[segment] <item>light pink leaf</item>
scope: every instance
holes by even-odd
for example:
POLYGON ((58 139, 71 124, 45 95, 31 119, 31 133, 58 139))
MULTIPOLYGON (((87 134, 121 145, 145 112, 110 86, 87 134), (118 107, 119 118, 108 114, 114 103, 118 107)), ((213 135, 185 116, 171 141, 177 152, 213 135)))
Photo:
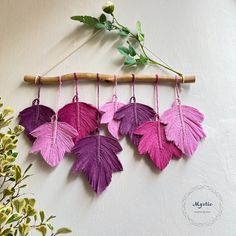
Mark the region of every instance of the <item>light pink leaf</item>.
POLYGON ((174 144, 166 139, 164 128, 164 125, 159 122, 161 121, 149 121, 151 122, 146 122, 142 124, 136 129, 134 133, 142 136, 138 146, 139 153, 143 155, 147 154, 148 153, 155 166, 162 170, 167 166, 173 156, 177 157, 181 157, 182 153, 174 144))
POLYGON ((191 156, 197 148, 199 142, 206 136, 200 123, 204 120, 204 115, 195 108, 189 106, 183 105, 174 104, 173 107, 164 112, 161 117, 161 121, 166 125, 165 130, 167 139, 174 142, 177 147, 187 156, 191 156))
POLYGON ((120 137, 119 131, 120 121, 112 119, 114 118, 114 113, 120 108, 126 104, 124 104, 116 101, 112 101, 104 104, 100 109, 101 112, 103 112, 101 119, 101 124, 108 124, 107 126, 109 131, 111 135, 117 139, 121 138, 120 137))
POLYGON ((73 138, 75 138, 78 134, 76 130, 71 126, 68 124, 63 122, 53 121, 52 122, 48 122, 40 126, 31 132, 31 135, 37 139, 34 142, 30 152, 32 153, 36 153, 40 152, 45 161, 51 166, 57 166, 62 159, 63 159, 65 152, 70 152, 74 145, 73 138))

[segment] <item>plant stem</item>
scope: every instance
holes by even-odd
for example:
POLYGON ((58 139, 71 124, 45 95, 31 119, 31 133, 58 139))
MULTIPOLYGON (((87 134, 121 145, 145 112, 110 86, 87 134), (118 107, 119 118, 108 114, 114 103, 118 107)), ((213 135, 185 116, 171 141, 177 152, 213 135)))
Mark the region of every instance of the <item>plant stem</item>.
MULTIPOLYGON (((131 32, 129 32, 129 36, 133 38, 138 42, 141 49, 144 55, 148 60, 151 63, 149 64, 157 65, 166 69, 182 77, 183 75, 183 74, 174 69, 167 65, 165 65, 157 61, 156 61, 148 56, 147 52, 146 52, 144 44, 138 39, 137 35, 136 35, 131 32)), ((118 22, 118 21, 112 13, 113 21, 114 22, 120 27, 114 26, 119 29, 121 29, 118 27, 124 28, 128 28, 124 26, 118 22)))

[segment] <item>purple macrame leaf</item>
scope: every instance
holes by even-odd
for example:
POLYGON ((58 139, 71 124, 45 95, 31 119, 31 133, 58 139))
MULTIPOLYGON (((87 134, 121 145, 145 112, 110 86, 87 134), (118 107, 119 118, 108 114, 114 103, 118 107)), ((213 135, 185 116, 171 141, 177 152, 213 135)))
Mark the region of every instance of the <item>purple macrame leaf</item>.
POLYGON ((165 130, 166 136, 169 141, 173 141, 178 148, 187 156, 191 156, 197 148, 199 142, 206 136, 200 123, 204 120, 204 115, 195 108, 189 106, 183 105, 174 104, 171 108, 165 111, 161 117, 161 121, 166 125, 165 130))
POLYGON ((119 131, 120 121, 116 120, 113 119, 114 115, 114 114, 117 110, 125 105, 125 104, 119 102, 113 101, 112 101, 104 104, 100 109, 101 112, 103 112, 101 119, 101 124, 107 124, 108 129, 111 135, 117 139, 121 138, 120 137, 119 131))
POLYGON ((19 123, 21 125, 25 128, 25 132, 29 137, 31 141, 34 141, 35 138, 30 135, 31 132, 38 127, 43 124, 47 122, 50 122, 51 118, 55 113, 52 109, 46 106, 42 105, 32 105, 32 106, 25 109, 20 112, 19 115, 20 120, 19 123))
POLYGON ((79 139, 80 139, 95 131, 97 127, 97 117, 99 117, 99 111, 94 107, 93 106, 86 103, 80 102, 73 102, 66 105, 58 111, 58 118, 59 120, 67 123, 73 127, 78 131, 78 135, 75 140, 76 143, 79 139))
POLYGON ((146 122, 142 124, 136 129, 134 133, 141 136, 141 139, 139 143, 138 149, 140 154, 144 155, 148 153, 155 166, 162 170, 166 167, 173 156, 180 158, 182 154, 182 152, 171 142, 166 139, 164 128, 164 125, 162 124, 158 121, 149 121, 151 122, 146 122))
POLYGON ((96 193, 100 193, 105 190, 106 187, 110 184, 112 176, 112 172, 116 172, 124 170, 116 154, 123 150, 119 143, 115 138, 98 135, 92 135, 87 137, 83 138, 76 143, 72 151, 75 155, 76 159, 73 166, 73 172, 81 171, 87 178, 92 188, 96 193))
POLYGON ((30 152, 32 153, 36 153, 40 152, 45 161, 51 166, 53 167, 58 165, 61 160, 63 159, 65 152, 70 152, 74 145, 73 138, 75 138, 78 134, 76 130, 73 127, 66 123, 62 122, 53 121, 44 124, 40 126, 31 132, 31 135, 37 139, 34 142, 30 152))
POLYGON ((139 136, 133 134, 134 130, 145 121, 149 121, 153 119, 155 115, 155 111, 150 107, 146 105, 138 103, 131 103, 122 107, 118 110, 116 112, 114 115, 114 119, 121 121, 119 131, 122 135, 126 135, 128 134, 132 142, 136 145, 138 145, 140 138, 139 136))

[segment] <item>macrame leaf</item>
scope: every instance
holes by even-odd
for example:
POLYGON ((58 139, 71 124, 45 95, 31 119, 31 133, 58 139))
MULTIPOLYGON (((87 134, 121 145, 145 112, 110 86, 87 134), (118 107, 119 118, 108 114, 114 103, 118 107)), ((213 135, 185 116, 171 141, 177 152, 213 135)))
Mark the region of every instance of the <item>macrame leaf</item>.
POLYGON ((30 107, 26 108, 19 113, 19 117, 20 119, 19 124, 23 126, 25 128, 25 132, 29 137, 32 140, 30 141, 34 141, 34 139, 30 133, 35 129, 41 125, 47 122, 50 122, 51 118, 55 113, 52 109, 46 106, 42 105, 33 105, 30 107))
POLYGON ((195 108, 189 106, 183 105, 174 104, 171 108, 165 111, 161 117, 161 121, 166 125, 165 130, 166 136, 169 141, 173 141, 178 148, 187 156, 191 156, 197 148, 199 142, 206 136, 200 123, 204 120, 204 115, 195 108))
POLYGON ((140 135, 141 137, 138 148, 140 154, 144 155, 148 153, 155 166, 162 170, 166 167, 173 156, 177 157, 181 157, 182 153, 174 144, 166 139, 164 128, 164 125, 157 121, 149 121, 151 122, 146 122, 142 124, 135 130, 135 134, 140 135))
POLYGON ((101 124, 107 124, 108 129, 111 135, 117 139, 121 138, 120 137, 119 131, 120 121, 112 119, 114 118, 114 113, 120 108, 124 106, 124 104, 119 102, 113 101, 112 102, 108 102, 103 105, 100 109, 101 113, 102 111, 103 113, 101 117, 101 124))
POLYGON ((32 153, 36 153, 40 152, 45 161, 51 166, 53 167, 58 165, 61 160, 63 159, 64 155, 66 152, 70 152, 74 145, 73 138, 75 138, 78 134, 76 130, 73 127, 66 123, 62 122, 53 121, 44 124, 40 126, 31 132, 31 135, 37 139, 34 142, 30 152, 32 153))
POLYGON ((67 123, 73 127, 78 131, 78 135, 75 140, 75 142, 91 133, 92 132, 96 130, 97 126, 97 117, 99 117, 99 111, 94 107, 93 106, 86 103, 80 102, 73 102, 66 105, 58 111, 58 119, 63 122, 67 123))
POLYGON ((112 172, 116 172, 124 170, 116 154, 122 150, 122 149, 119 143, 115 138, 98 135, 92 135, 87 137, 83 138, 76 143, 72 151, 75 155, 76 159, 73 166, 73 172, 77 172, 81 171, 87 178, 92 188, 96 193, 100 193, 105 190, 106 187, 110 184, 112 176, 112 172))
POLYGON ((136 145, 138 145, 140 138, 139 136, 133 134, 134 130, 141 124, 146 121, 149 121, 153 119, 155 115, 155 111, 150 107, 146 105, 138 103, 129 103, 129 104, 122 107, 118 110, 116 111, 114 115, 114 119, 121 121, 119 131, 122 135, 126 135, 128 134, 132 142, 136 145))

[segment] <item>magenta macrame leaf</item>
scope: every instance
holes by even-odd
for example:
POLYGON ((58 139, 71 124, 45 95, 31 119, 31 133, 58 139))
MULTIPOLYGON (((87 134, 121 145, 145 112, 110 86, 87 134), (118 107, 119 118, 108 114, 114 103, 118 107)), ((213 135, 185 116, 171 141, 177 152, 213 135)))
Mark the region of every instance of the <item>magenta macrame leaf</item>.
POLYGON ((120 121, 112 119, 114 118, 114 114, 117 110, 125 105, 125 104, 116 101, 112 101, 104 104, 100 109, 101 112, 103 112, 100 123, 103 124, 107 124, 108 129, 111 135, 117 139, 121 138, 120 137, 119 131, 120 121))
POLYGON ((64 155, 66 152, 70 152, 74 145, 73 138, 75 138, 78 134, 76 130, 73 127, 66 123, 62 122, 53 121, 44 124, 40 126, 31 132, 31 135, 37 139, 34 142, 30 152, 32 153, 36 153, 40 152, 45 161, 51 166, 53 167, 58 165, 61 160, 63 159, 64 155))
POLYGON ((146 105, 138 103, 129 103, 129 104, 122 107, 118 110, 116 111, 114 115, 114 119, 121 121, 119 131, 122 135, 126 135, 128 134, 132 142, 136 145, 138 145, 140 138, 139 136, 133 134, 134 130, 141 124, 146 121, 149 121, 153 119, 155 115, 155 111, 150 107, 146 105))
POLYGON ((191 156, 196 149, 200 140, 206 136, 200 123, 204 120, 204 115, 195 108, 189 106, 183 105, 174 104, 171 108, 165 111, 161 117, 161 121, 166 125, 165 130, 166 136, 169 141, 173 141, 178 148, 187 156, 191 156))
POLYGON ((32 140, 30 141, 34 141, 34 139, 30 134, 32 131, 41 125, 47 122, 50 122, 51 118, 55 113, 52 109, 46 106, 42 105, 32 105, 32 106, 25 109, 20 112, 19 115, 20 120, 19 123, 21 125, 25 128, 25 132, 29 137, 32 140))
POLYGON ((94 107, 93 106, 86 103, 80 102, 73 102, 66 105, 58 111, 58 116, 59 120, 67 123, 73 127, 78 131, 78 135, 76 138, 75 142, 91 133, 92 132, 96 130, 97 126, 97 117, 99 117, 99 111, 94 107))
POLYGON ((155 166, 162 170, 166 167, 173 156, 177 157, 181 157, 182 153, 174 144, 166 139, 164 128, 164 125, 157 121, 149 121, 151 122, 146 122, 142 124, 135 130, 135 134, 140 135, 141 137, 138 148, 140 154, 144 155, 148 153, 155 166))
POLYGON ((116 172, 124 170, 116 154, 123 150, 119 143, 115 138, 98 135, 92 135, 87 137, 83 138, 76 143, 72 151, 75 155, 76 159, 73 166, 73 172, 77 172, 81 171, 87 178, 92 188, 96 193, 100 193, 105 190, 106 187, 110 184, 112 176, 112 172, 116 172))

